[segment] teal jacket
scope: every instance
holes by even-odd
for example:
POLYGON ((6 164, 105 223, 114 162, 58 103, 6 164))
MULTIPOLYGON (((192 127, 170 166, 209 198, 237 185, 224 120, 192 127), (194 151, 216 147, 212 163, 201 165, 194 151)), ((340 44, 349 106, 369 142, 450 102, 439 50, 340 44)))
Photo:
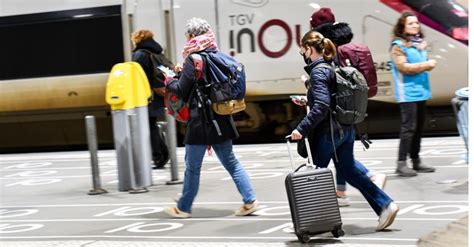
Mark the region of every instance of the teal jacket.
MULTIPOLYGON (((432 97, 431 89, 430 89, 428 73, 427 71, 416 74, 403 74, 398 71, 392 57, 391 66, 392 72, 394 77, 395 89, 395 97, 397 102, 401 103, 405 102, 409 102, 426 101, 432 97)), ((403 51, 405 55, 407 60, 409 64, 419 63, 427 61, 427 54, 426 50, 419 51, 416 47, 412 46, 406 47, 400 39, 395 39, 392 43, 392 47, 395 45, 399 46, 403 51)))

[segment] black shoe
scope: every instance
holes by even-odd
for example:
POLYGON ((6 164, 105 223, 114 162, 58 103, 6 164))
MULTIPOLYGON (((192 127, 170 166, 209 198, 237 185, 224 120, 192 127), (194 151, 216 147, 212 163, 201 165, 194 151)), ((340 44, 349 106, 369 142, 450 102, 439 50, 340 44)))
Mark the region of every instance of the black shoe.
POLYGON ((166 155, 162 155, 164 156, 163 158, 155 159, 153 162, 153 169, 164 169, 164 166, 168 163, 169 159, 169 157, 167 153, 166 155))

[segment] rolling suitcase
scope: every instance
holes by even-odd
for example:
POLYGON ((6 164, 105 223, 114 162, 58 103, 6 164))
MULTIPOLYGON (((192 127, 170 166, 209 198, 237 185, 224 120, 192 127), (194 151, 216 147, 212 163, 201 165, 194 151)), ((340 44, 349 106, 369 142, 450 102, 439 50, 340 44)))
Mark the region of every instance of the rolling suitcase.
MULTIPOLYGON (((290 173, 286 176, 285 183, 292 219, 294 226, 294 231, 300 242, 305 243, 310 242, 310 236, 327 232, 331 232, 336 238, 344 235, 339 207, 337 201, 333 175, 330 169, 326 168, 315 168, 313 165, 308 139, 306 137, 305 144, 308 154, 308 162, 298 167, 295 171, 290 173)), ((292 167, 294 162, 290 144, 290 135, 286 139, 292 167)))

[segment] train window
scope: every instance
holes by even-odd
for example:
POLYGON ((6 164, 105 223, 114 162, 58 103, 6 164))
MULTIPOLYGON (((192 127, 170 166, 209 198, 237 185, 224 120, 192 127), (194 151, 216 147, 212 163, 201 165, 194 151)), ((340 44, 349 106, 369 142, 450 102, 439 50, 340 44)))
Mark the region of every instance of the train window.
POLYGON ((121 13, 121 6, 112 6, 40 13, 34 14, 0 17, 0 72, 0 80, 68 75, 87 74, 108 72, 114 64, 124 61, 121 13))

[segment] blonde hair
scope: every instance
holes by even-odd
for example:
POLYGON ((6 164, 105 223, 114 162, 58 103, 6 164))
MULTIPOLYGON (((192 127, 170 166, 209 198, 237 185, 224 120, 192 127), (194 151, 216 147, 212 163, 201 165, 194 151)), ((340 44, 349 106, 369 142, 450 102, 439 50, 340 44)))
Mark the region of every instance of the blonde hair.
POLYGON ((326 38, 321 34, 319 32, 313 31, 308 31, 303 37, 301 41, 301 46, 307 49, 311 47, 315 48, 315 49, 318 53, 322 55, 325 61, 331 61, 335 58, 336 54, 336 48, 332 41, 327 38, 326 38))
POLYGON ((152 39, 154 35, 151 31, 147 30, 138 30, 134 32, 133 32, 131 36, 131 40, 134 44, 138 44, 145 40, 152 39))

